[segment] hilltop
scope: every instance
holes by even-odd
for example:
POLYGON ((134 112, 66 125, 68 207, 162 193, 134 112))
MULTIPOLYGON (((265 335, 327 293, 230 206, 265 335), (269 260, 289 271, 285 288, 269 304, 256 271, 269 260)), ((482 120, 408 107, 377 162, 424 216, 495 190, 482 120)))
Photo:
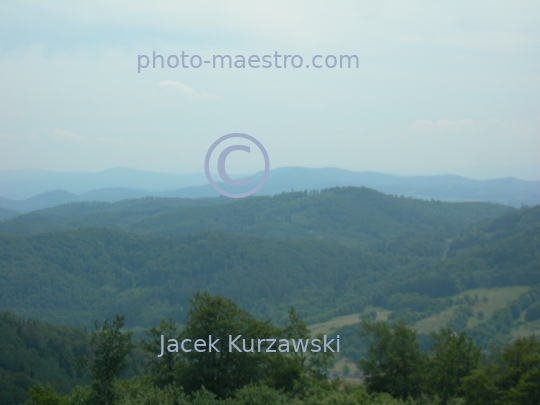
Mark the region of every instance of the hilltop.
POLYGON ((484 203, 446 203, 434 200, 428 201, 387 195, 368 188, 343 187, 328 189, 318 192, 299 192, 285 193, 274 196, 252 197, 236 201, 224 198, 210 199, 169 199, 147 198, 110 203, 73 203, 22 215, 0 225, 0 234, 33 234, 61 230, 102 227, 155 236, 173 236, 210 231, 216 231, 260 237, 289 238, 309 238, 361 246, 365 246, 381 240, 423 232, 453 232, 480 221, 509 212, 512 208, 498 204, 484 203))

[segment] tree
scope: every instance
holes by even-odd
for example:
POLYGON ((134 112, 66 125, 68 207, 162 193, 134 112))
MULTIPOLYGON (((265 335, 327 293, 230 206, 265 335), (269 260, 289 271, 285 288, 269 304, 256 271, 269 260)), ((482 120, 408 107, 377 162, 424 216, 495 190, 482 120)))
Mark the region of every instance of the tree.
POLYGON ((62 397, 56 393, 53 387, 49 383, 45 386, 39 383, 38 383, 28 389, 29 399, 25 403, 25 405, 68 405, 69 401, 66 397, 62 397))
POLYGON ((501 405, 505 404, 524 405, 537 405, 540 397, 540 342, 536 340, 535 335, 519 338, 508 344, 503 348, 495 351, 493 360, 487 365, 480 367, 463 380, 463 391, 468 403, 472 405, 501 405))
MULTIPOLYGON (((285 354, 276 353, 266 357, 267 364, 268 378, 265 383, 273 388, 286 391, 291 391, 295 388, 295 384, 300 381, 303 386, 308 385, 307 374, 315 381, 321 382, 327 380, 328 372, 334 361, 334 353, 330 351, 326 351, 322 350, 316 353, 291 350, 290 352, 285 354)), ((279 331, 279 338, 298 343, 299 340, 305 341, 311 337, 308 329, 303 320, 298 316, 293 306, 288 310, 288 319, 287 323, 283 329, 279 331)), ((317 334, 316 338, 323 342, 323 334, 317 334)), ((335 340, 330 346, 335 350, 337 345, 335 340)))
POLYGON ((235 394, 236 399, 235 404, 242 405, 275 405, 282 402, 279 399, 279 392, 271 388, 262 385, 260 386, 254 386, 253 385, 244 387, 235 394))
POLYGON ((304 339, 309 338, 309 331, 306 325, 302 319, 297 315, 295 308, 291 306, 287 313, 288 313, 288 319, 287 323, 283 329, 282 333, 284 338, 289 339, 304 339))
POLYGON ((93 399, 96 404, 103 405, 111 405, 115 403, 114 383, 115 379, 119 376, 126 365, 126 357, 130 353, 134 346, 131 341, 132 332, 123 332, 120 330, 124 325, 124 317, 117 315, 115 319, 110 325, 108 319, 105 320, 101 328, 96 320, 94 324, 95 329, 92 333, 90 341, 90 356, 79 358, 79 367, 85 368, 90 372, 92 379, 92 383, 93 399))
POLYGON ((389 327, 386 323, 379 321, 375 322, 365 321, 361 324, 360 336, 368 340, 370 344, 366 354, 366 358, 360 360, 359 363, 364 372, 366 385, 369 392, 386 392, 397 398, 406 398, 410 396, 417 397, 420 393, 421 374, 424 362, 424 358, 419 349, 416 332, 406 326, 404 322, 400 320, 389 327))
POLYGON ((213 342, 219 339, 215 346, 217 350, 192 351, 183 354, 186 362, 186 367, 181 377, 181 385, 190 393, 198 390, 203 386, 221 398, 232 396, 236 390, 251 383, 256 383, 265 379, 264 364, 266 357, 265 353, 257 353, 256 343, 258 338, 268 338, 278 334, 277 330, 270 325, 269 321, 257 321, 247 312, 241 309, 229 299, 218 296, 213 296, 206 292, 197 292, 190 301, 190 307, 185 323, 185 328, 181 335, 181 339, 189 339, 193 342, 197 339, 202 339, 208 342, 210 335, 213 342), (242 352, 234 350, 229 351, 229 336, 234 337, 241 335, 240 341, 236 341, 242 352), (249 351, 253 338, 255 345, 253 352, 247 352, 243 350, 241 339, 245 339, 249 351))
MULTIPOLYGON (((328 371, 332 365, 334 360, 334 353, 330 351, 324 351, 322 350, 316 353, 311 353, 309 357, 308 369, 311 376, 314 380, 320 381, 324 381, 328 379, 328 371)), ((323 340, 323 333, 316 334, 316 339, 323 340)), ((330 346, 336 351, 336 345, 334 341, 330 346)))
POLYGON ((178 330, 178 326, 173 319, 162 319, 159 323, 159 328, 153 327, 144 332, 146 336, 141 342, 141 346, 145 352, 149 354, 150 358, 148 362, 148 368, 150 373, 153 377, 155 383, 160 387, 172 384, 177 380, 182 368, 185 364, 182 360, 182 357, 177 353, 165 351, 161 357, 157 357, 161 354, 161 336, 164 336, 165 342, 169 339, 180 339, 180 334, 178 330))
MULTIPOLYGON (((289 391, 293 390, 296 382, 301 380, 305 382, 306 373, 308 369, 306 362, 308 357, 306 353, 292 351, 287 355, 283 355, 279 353, 272 354, 266 358, 267 364, 268 378, 266 383, 276 389, 282 389, 285 391, 289 391)), ((310 335, 307 327, 302 319, 298 316, 294 307, 291 307, 288 312, 288 321, 284 328, 277 333, 279 337, 289 340, 308 339, 310 335)))
POLYGON ((480 352, 481 348, 475 345, 471 337, 462 332, 458 335, 448 328, 441 328, 437 333, 435 332, 430 334, 434 342, 430 350, 429 357, 425 374, 425 391, 433 396, 436 395, 441 399, 444 404, 451 398, 461 394, 460 390, 463 378, 469 375, 477 367, 480 357, 480 352))

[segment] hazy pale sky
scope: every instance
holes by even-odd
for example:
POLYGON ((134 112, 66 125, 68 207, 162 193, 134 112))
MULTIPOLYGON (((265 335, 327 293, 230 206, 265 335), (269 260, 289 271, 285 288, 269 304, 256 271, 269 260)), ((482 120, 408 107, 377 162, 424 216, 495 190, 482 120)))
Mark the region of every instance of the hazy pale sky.
MULTIPOLYGON (((514 177, 540 181, 540 2, 518 1, 188 1, 145 2, 47 1, 4 1, 0 3, 0 169, 36 168, 64 171, 97 171, 120 166, 146 170, 180 173, 202 172, 206 151, 217 138, 230 132, 243 132, 255 137, 267 148, 272 168, 287 166, 328 167, 402 174, 460 174, 475 178, 514 177), (201 68, 150 68, 137 72, 138 55, 154 52, 164 55, 195 54, 210 60, 213 54, 248 55, 299 54, 309 63, 313 55, 357 54, 360 68, 214 69, 204 64, 201 68)), ((260 158, 234 152, 227 163, 233 173, 262 170, 260 158)))

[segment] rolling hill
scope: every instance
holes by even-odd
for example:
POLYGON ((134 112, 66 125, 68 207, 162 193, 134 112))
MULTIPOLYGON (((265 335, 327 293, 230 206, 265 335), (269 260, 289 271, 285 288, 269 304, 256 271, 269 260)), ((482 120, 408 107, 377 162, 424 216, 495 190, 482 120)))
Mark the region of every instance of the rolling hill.
POLYGON ((1 221, 12 218, 20 214, 20 212, 4 208, 0 208, 0 221, 1 221))
POLYGON ((366 246, 382 240, 424 232, 454 232, 475 223, 512 211, 510 207, 487 203, 446 203, 391 196, 366 188, 343 187, 324 190, 320 192, 301 192, 285 193, 270 197, 252 197, 235 201, 225 198, 192 200, 150 199, 130 200, 111 204, 99 203, 74 203, 23 215, 0 225, 0 234, 31 234, 59 230, 102 227, 142 234, 157 236, 173 236, 210 231, 216 231, 260 237, 317 239, 359 246, 366 246))
POLYGON ((318 317, 326 312, 359 310, 365 303, 365 293, 359 294, 364 287, 380 280, 395 264, 392 258, 344 246, 309 240, 288 241, 229 235, 218 233, 205 233, 175 238, 159 238, 136 235, 105 229, 88 229, 31 236, 0 236, 0 309, 8 309, 21 316, 74 325, 89 325, 94 320, 122 313, 130 326, 146 326, 155 324, 161 318, 171 316, 182 321, 188 298, 196 291, 205 290, 232 298, 246 309, 260 316, 283 317, 288 307, 293 303, 303 316, 318 317))
MULTIPOLYGON (((367 305, 375 305, 394 310, 398 308, 426 315, 445 308, 447 298, 471 288, 540 284, 540 223, 530 223, 525 229, 515 229, 506 237, 478 246, 463 248, 453 256, 404 257, 401 253, 373 251, 313 238, 282 239, 229 234, 213 231, 172 237, 141 235, 110 229, 81 229, 26 236, 16 235, 0 235, 0 309, 9 309, 22 316, 33 317, 53 322, 86 325, 96 318, 110 317, 117 312, 125 314, 131 326, 155 324, 159 318, 170 316, 182 321, 187 300, 195 291, 204 290, 230 297, 246 309, 261 317, 271 317, 279 322, 288 307, 293 304, 308 322, 323 321, 334 316, 359 312, 367 305)), ((533 218, 537 208, 519 210, 519 217, 533 218)), ((292 194, 284 196, 293 200, 313 197, 292 194)), ((513 218, 515 211, 511 211, 498 219, 504 224, 507 216, 513 218)), ((235 204, 231 203, 212 207, 221 209, 235 204)), ((260 199, 254 198, 246 203, 257 203, 260 199)), ((438 203, 420 202, 438 207, 438 203)))
MULTIPOLYGON (((397 293, 412 294, 416 293, 435 298, 439 298, 454 295, 464 290, 485 287, 500 287, 516 285, 527 286, 540 283, 540 220, 529 225, 526 229, 514 232, 506 236, 479 246, 474 244, 466 247, 462 242, 460 248, 451 255, 440 258, 432 257, 422 257, 410 260, 403 266, 388 275, 389 281, 381 291, 375 293, 379 298, 378 304, 386 302, 385 297, 397 293)), ((522 210, 521 215, 527 217, 534 208, 522 210)))

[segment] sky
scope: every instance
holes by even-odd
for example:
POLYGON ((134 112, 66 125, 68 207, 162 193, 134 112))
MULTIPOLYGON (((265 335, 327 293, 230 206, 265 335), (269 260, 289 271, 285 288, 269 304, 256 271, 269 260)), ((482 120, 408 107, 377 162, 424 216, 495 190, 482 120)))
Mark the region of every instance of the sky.
MULTIPOLYGON (((34 168, 58 171, 99 171, 116 167, 183 174, 203 172, 205 154, 216 139, 230 133, 246 133, 258 139, 268 152, 271 168, 288 166, 327 167, 405 175, 457 174, 479 179, 509 177, 540 181, 540 2, 534 1, 309 1, 48 1, 0 1, 0 170, 34 168), (198 68, 161 68, 159 58, 155 68, 138 69, 139 56, 155 53, 162 56, 199 55, 206 61, 218 54, 241 55, 301 55, 304 64, 299 68, 214 68, 207 63, 198 68), (358 68, 307 68, 315 54, 321 64, 327 55, 358 55, 358 68)), ((262 154, 234 151, 227 160, 228 172, 245 173, 263 170, 262 154)))

